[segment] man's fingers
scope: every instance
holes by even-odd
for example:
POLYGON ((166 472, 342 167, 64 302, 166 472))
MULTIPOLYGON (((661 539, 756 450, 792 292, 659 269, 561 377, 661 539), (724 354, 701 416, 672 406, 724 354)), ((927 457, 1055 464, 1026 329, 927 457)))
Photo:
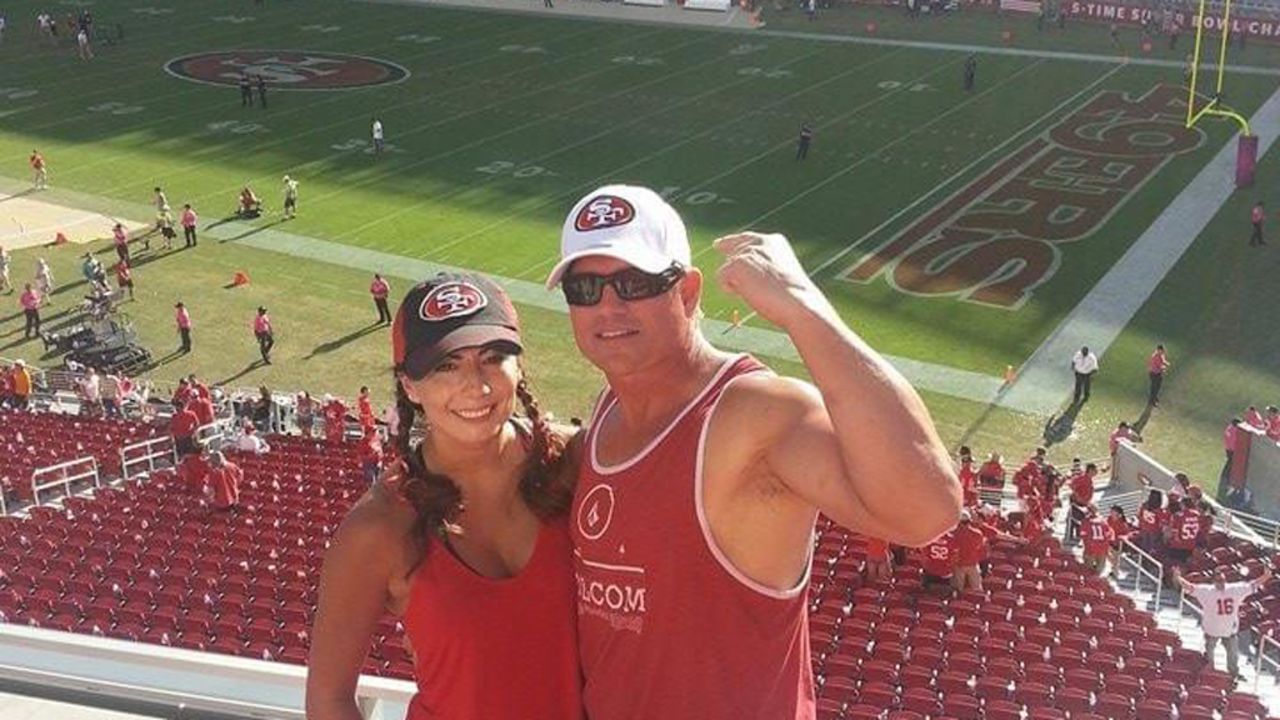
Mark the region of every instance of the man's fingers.
POLYGON ((758 243, 762 238, 758 234, 747 232, 745 233, 738 233, 720 237, 714 241, 713 245, 717 250, 726 255, 731 255, 744 247, 758 243))

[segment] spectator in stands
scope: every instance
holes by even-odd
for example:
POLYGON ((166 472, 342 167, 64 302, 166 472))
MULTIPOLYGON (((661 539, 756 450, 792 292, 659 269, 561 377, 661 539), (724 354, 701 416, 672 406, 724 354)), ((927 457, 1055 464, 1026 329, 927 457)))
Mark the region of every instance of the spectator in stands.
POLYGON ((979 566, 987 558, 987 537, 971 518, 970 510, 961 510, 959 526, 954 530, 955 566, 952 576, 952 585, 958 592, 963 593, 969 590, 982 591, 982 577, 979 566))
POLYGON ((175 405, 175 412, 170 421, 170 433, 174 440, 175 450, 179 456, 197 452, 198 448, 195 441, 194 434, 200 423, 198 417, 189 406, 184 407, 175 405))
POLYGON ((175 471, 176 477, 187 491, 194 495, 204 494, 205 480, 210 468, 208 462, 201 451, 198 449, 182 457, 175 471))
POLYGON ((91 416, 101 416, 103 411, 101 397, 101 380, 95 368, 89 367, 84 377, 79 379, 80 414, 91 416))
POLYGON ((1267 407, 1267 437, 1273 441, 1280 442, 1280 409, 1273 405, 1267 407))
POLYGON ((1201 522, 1196 540, 1196 547, 1202 550, 1207 549, 1209 537, 1212 532, 1216 516, 1216 511, 1213 507, 1202 495, 1199 488, 1195 487, 1197 494, 1192 498, 1199 513, 1201 522))
POLYGON ((330 443, 341 443, 344 439, 347 408, 341 400, 327 393, 323 398, 322 411, 324 416, 326 440, 330 443))
POLYGON ((962 491, 962 501, 965 507, 973 507, 979 505, 978 478, 977 473, 973 466, 973 460, 971 456, 963 456, 961 460, 958 475, 962 491))
POLYGON ((888 543, 877 538, 867 537, 866 542, 866 556, 864 572, 864 576, 868 582, 879 582, 888 581, 893 575, 893 557, 888 543))
POLYGON ((375 428, 370 424, 369 426, 363 426, 363 433, 357 448, 357 455, 366 481, 372 485, 377 479, 382 467, 383 455, 382 442, 375 428))
POLYGON ((259 395, 253 402, 250 409, 251 419, 254 425, 263 433, 273 432, 273 421, 276 411, 273 395, 270 389, 265 385, 259 387, 259 395))
POLYGON ((1115 538, 1111 545, 1108 560, 1110 568, 1110 574, 1113 578, 1118 576, 1118 558, 1123 542, 1133 537, 1136 531, 1130 522, 1123 508, 1119 505, 1113 505, 1110 509, 1106 522, 1114 534, 1115 538))
POLYGON ((450 718, 538 718, 542 720, 578 720, 583 717, 580 670, 575 629, 577 600, 567 519, 577 465, 566 458, 567 431, 549 426, 530 391, 518 358, 522 349, 515 310, 500 287, 486 278, 469 274, 440 276, 410 288, 392 326, 400 431, 395 441, 403 460, 376 482, 346 517, 326 556, 312 637, 306 696, 307 717, 316 720, 359 717, 354 693, 376 623, 388 610, 401 615, 420 670, 415 711, 450 718), (447 313, 428 301, 433 291, 448 282, 457 301, 447 313), (428 425, 431 429, 415 443, 414 427, 428 425))
POLYGON ((1151 487, 1147 499, 1138 510, 1138 527, 1137 544, 1143 550, 1154 555, 1162 554, 1164 528, 1168 524, 1169 513, 1164 507, 1164 492, 1151 487))
POLYGON ((1097 464, 1090 463, 1085 466, 1084 471, 1071 478, 1070 512, 1067 523, 1065 541, 1069 543, 1078 539, 1081 524, 1085 519, 1092 504, 1094 493, 1094 480, 1098 472, 1097 464))
POLYGON ((188 402, 188 406, 198 419, 199 425, 203 426, 212 423, 216 420, 216 413, 214 405, 211 398, 206 394, 202 394, 197 390, 191 394, 191 398, 188 402))
POLYGON ((1135 430, 1125 421, 1121 421, 1118 425, 1116 429, 1112 431, 1109 437, 1109 453, 1114 466, 1116 453, 1122 440, 1132 443, 1141 443, 1142 439, 1139 433, 1135 430))
POLYGON ((111 418, 121 418, 122 381, 119 375, 108 369, 101 375, 100 386, 101 402, 104 416, 111 418))
POLYGON ((1147 365, 1149 380, 1149 388, 1148 405, 1152 407, 1159 407, 1159 395, 1165 374, 1171 367, 1171 363, 1168 359, 1163 344, 1158 344, 1148 360, 1147 365))
POLYGON ((270 445, 262 437, 258 435, 252 423, 247 423, 242 426, 240 435, 236 438, 235 448, 240 451, 249 453, 260 454, 264 454, 270 451, 270 445))
POLYGON ((1073 356, 1071 363, 1075 378, 1072 406, 1079 406, 1089 400, 1092 379, 1099 369, 1098 357, 1085 346, 1073 356))
POLYGON ((979 469, 978 473, 981 484, 985 487, 1000 487, 1004 485, 1006 478, 1006 472, 1002 464, 1002 458, 1000 454, 992 452, 987 460, 979 469))
POLYGON ((1083 559, 1085 565, 1098 575, 1103 575, 1106 568, 1107 560, 1112 551, 1112 546, 1116 539, 1115 532, 1107 520, 1099 516, 1095 505, 1089 504, 1084 509, 1084 516, 1081 522, 1080 531, 1083 541, 1083 559))
POLYGON ((42 296, 40 292, 33 288, 31 284, 27 283, 23 292, 19 298, 19 303, 24 313, 25 319, 24 340, 39 336, 41 319, 39 313, 39 308, 42 303, 42 296))
POLYGON ((1242 417, 1243 422, 1261 431, 1265 432, 1268 428, 1268 421, 1258 409, 1255 405, 1249 405, 1242 417))
POLYGON ((0 409, 8 409, 13 407, 13 368, 0 364, 0 409))
POLYGON ((243 478, 243 472, 237 465, 227 460, 221 452, 212 452, 209 458, 209 470, 206 476, 206 495, 210 500, 212 507, 218 511, 234 511, 238 505, 240 484, 243 478))
POLYGON ((1223 504, 1230 509, 1237 510, 1252 514, 1257 514, 1257 510, 1252 504, 1252 491, 1245 485, 1239 486, 1231 486, 1227 492, 1223 500, 1223 504))
POLYGON ((1050 514, 1047 502, 1036 494, 1025 499, 1022 523, 1022 535, 1027 542, 1034 547, 1046 536, 1048 530, 1046 520, 1050 514))
POLYGON ((22 410, 27 409, 33 388, 33 382, 31 373, 23 359, 17 359, 11 372, 13 401, 15 408, 22 410))
POLYGON ((577 203, 563 224, 562 255, 546 283, 563 292, 578 348, 604 374, 608 385, 588 432, 606 460, 582 467, 583 496, 601 486, 619 494, 606 537, 603 524, 572 524, 580 579, 589 585, 607 583, 610 563, 666 564, 672 556, 658 547, 706 547, 708 537, 719 538, 720 562, 696 563, 682 553, 662 592, 651 594, 645 612, 681 623, 689 632, 654 630, 646 618, 643 638, 627 628, 644 616, 613 614, 600 596, 584 598, 579 628, 588 693, 587 713, 596 720, 624 717, 779 717, 802 713, 814 703, 802 620, 806 605, 803 567, 807 567, 815 510, 856 531, 915 547, 954 525, 962 502, 955 472, 918 395, 892 366, 844 323, 805 272, 786 237, 747 232, 717 239, 714 246, 726 259, 716 275, 722 287, 789 334, 817 387, 774 375, 753 358, 725 353, 710 345, 698 322, 705 278, 692 263, 686 228, 674 209, 647 188, 615 185, 597 189, 577 203), (643 705, 634 705, 633 676, 662 671, 643 705), (697 523, 695 483, 702 487, 706 524, 697 523), (667 463, 639 452, 651 445, 667 463), (759 605, 762 595, 775 599, 771 608, 759 605), (618 643, 619 653, 597 653, 618 643), (627 447, 639 453, 631 464, 627 447))
POLYGON ((376 423, 368 386, 362 386, 359 391, 357 402, 357 414, 359 424, 363 427, 373 427, 376 423))
POLYGON ((1202 520, 1198 507, 1190 498, 1171 498, 1170 503, 1170 521, 1165 530, 1166 558, 1172 580, 1172 584, 1176 586, 1196 549, 1202 520))
POLYGON ((308 438, 312 437, 314 423, 316 411, 316 404, 308 392, 304 390, 299 393, 295 400, 295 421, 303 437, 308 438))
POLYGON ((953 586, 953 576, 956 568, 957 556, 957 549, 955 544, 954 531, 949 531, 918 551, 922 573, 922 589, 929 591, 936 586, 944 589, 945 594, 949 594, 953 586))
POLYGON ((1234 678, 1239 676, 1238 660, 1239 656, 1238 640, 1240 612, 1246 598, 1270 580, 1272 573, 1268 566, 1257 579, 1228 583, 1224 571, 1219 569, 1214 572, 1212 584, 1194 584, 1182 578, 1178 578, 1178 584, 1184 592, 1193 597, 1201 609, 1202 629, 1205 635, 1205 649, 1206 659, 1210 667, 1214 667, 1214 656, 1218 642, 1223 645, 1227 656, 1227 672, 1234 678))

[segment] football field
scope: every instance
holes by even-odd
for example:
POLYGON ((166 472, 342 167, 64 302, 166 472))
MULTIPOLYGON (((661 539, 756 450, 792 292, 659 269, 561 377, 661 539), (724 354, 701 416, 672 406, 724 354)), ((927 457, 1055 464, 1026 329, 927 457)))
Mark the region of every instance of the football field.
MULTIPOLYGON (((384 384, 386 339, 364 327, 368 262, 401 279, 436 265, 475 268, 512 282, 533 335, 543 338, 530 359, 562 414, 581 413, 598 384, 576 357, 555 295, 537 290, 557 255, 559 227, 572 202, 599 183, 626 182, 652 186, 675 204, 689 225, 697 265, 715 272, 714 238, 743 228, 784 233, 851 326, 911 372, 951 441, 983 436, 1015 453, 1039 441, 1044 408, 988 408, 1006 367, 1021 368, 1191 182, 1235 138, 1235 127, 1217 122, 1186 130, 1182 69, 1173 66, 978 52, 975 86, 962 85, 966 52, 693 29, 334 0, 216 3, 187 0, 132 0, 88 5, 113 44, 98 43, 93 60, 79 61, 70 42, 51 45, 33 31, 37 3, 21 0, 7 6, 10 27, 0 48, 0 190, 14 195, 27 181, 27 156, 37 147, 49 161, 51 189, 38 199, 146 223, 153 186, 162 186, 176 209, 190 202, 209 226, 231 213, 238 189, 248 184, 267 201, 263 218, 214 228, 197 251, 155 255, 139 269, 140 301, 129 307, 146 340, 167 351, 172 301, 180 292, 214 338, 191 357, 156 368, 161 380, 192 369, 216 380, 353 394, 352 383, 384 384), (251 370, 242 314, 269 299, 283 340, 276 366, 251 370), (236 81, 242 70, 266 79, 267 106, 243 106, 236 81), (279 211, 285 173, 300 182, 300 214, 286 222, 279 211), (796 159, 796 138, 803 122, 816 129, 808 158, 796 159), (249 268, 255 284, 232 293, 217 282, 249 268), (375 116, 386 126, 386 149, 374 154, 369 129, 375 116)), ((1154 340, 1173 345, 1176 365, 1200 352, 1187 333, 1209 305, 1239 303, 1214 285, 1174 299, 1195 304, 1161 317, 1171 330, 1122 336, 1116 352, 1140 355, 1154 340)), ((769 354, 777 338, 740 303, 711 286, 704 304, 716 341, 769 354), (736 312, 744 327, 725 326, 736 312)), ((1137 416, 1130 397, 1141 394, 1141 366, 1098 401, 1118 408, 1081 427, 1092 446, 1117 420, 1137 416)), ((1276 72, 1232 74, 1229 102, 1247 117, 1280 88, 1276 72)), ((78 279, 74 248, 15 251, 14 279, 27 280, 36 254, 49 254, 64 281, 78 279)), ((1176 445, 1213 427, 1199 389, 1189 387, 1176 445)), ((39 357, 7 312, 0 354, 39 357)), ((0 202, 0 245, 32 239, 0 202)), ((1262 388, 1275 389, 1274 366, 1259 371, 1262 388)), ((1212 370, 1200 382, 1215 389, 1226 370, 1212 370)), ((1269 157, 1261 177, 1275 179, 1269 157)))

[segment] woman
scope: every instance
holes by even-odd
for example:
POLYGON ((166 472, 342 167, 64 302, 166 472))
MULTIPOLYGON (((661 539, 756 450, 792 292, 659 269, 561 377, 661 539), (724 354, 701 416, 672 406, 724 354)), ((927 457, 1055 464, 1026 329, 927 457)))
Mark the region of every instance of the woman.
POLYGON ((408 291, 393 325, 393 354, 400 421, 395 443, 403 461, 387 472, 356 505, 343 522, 326 557, 311 645, 306 703, 309 720, 357 720, 355 689, 375 625, 387 611, 401 617, 412 652, 419 691, 410 706, 409 720, 504 718, 582 720, 576 634, 575 593, 566 511, 572 498, 575 463, 566 455, 566 434, 549 426, 532 397, 516 357, 523 351, 514 309, 499 286, 478 275, 441 275, 408 291), (425 429, 420 443, 412 443, 415 425, 425 429), (525 416, 514 414, 517 399, 525 416))

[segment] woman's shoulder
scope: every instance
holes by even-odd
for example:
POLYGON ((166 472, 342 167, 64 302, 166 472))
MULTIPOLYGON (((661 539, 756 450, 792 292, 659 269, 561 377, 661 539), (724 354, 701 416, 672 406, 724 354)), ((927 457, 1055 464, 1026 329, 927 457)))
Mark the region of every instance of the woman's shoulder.
POLYGON ((369 542, 403 541, 413 525, 416 515, 411 505, 406 502, 393 484, 379 480, 354 504, 343 521, 339 531, 339 537, 358 544, 369 542))

